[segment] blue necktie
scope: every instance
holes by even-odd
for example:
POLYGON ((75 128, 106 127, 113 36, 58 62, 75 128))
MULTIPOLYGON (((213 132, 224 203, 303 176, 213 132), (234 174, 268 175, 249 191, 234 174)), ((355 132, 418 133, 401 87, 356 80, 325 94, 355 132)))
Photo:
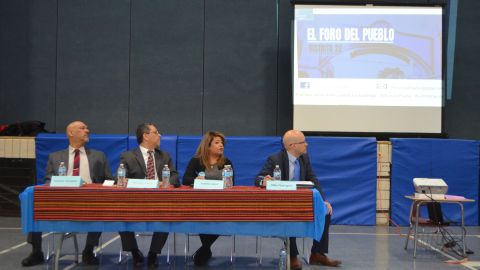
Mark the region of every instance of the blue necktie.
POLYGON ((300 166, 299 161, 297 158, 294 163, 294 169, 293 176, 295 176, 291 179, 294 180, 299 181, 300 179, 300 166))

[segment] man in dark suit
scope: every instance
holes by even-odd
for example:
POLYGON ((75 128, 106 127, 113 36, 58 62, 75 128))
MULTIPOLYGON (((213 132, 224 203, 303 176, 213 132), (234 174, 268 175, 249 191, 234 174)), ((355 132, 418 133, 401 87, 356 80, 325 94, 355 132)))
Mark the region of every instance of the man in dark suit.
MULTIPOLYGON (((102 183, 106 179, 112 179, 111 171, 104 153, 100 151, 85 148, 85 144, 89 142, 89 131, 87 126, 81 121, 74 121, 67 126, 66 130, 66 134, 69 141, 69 146, 67 149, 52 153, 49 156, 46 169, 45 183, 49 184, 51 177, 58 174, 57 170, 61 162, 64 162, 67 169, 67 175, 81 176, 86 183, 102 183)), ((22 266, 31 266, 39 264, 43 262, 44 258, 42 250, 42 239, 41 232, 33 232, 28 234, 27 242, 32 244, 32 253, 22 261, 22 266)), ((88 232, 87 237, 86 244, 82 254, 82 260, 85 264, 96 265, 98 262, 93 253, 94 246, 98 246, 99 239, 101 232, 88 232)))
MULTIPOLYGON (((329 202, 325 200, 325 196, 314 172, 313 172, 307 151, 307 143, 304 135, 301 131, 295 130, 289 130, 284 134, 283 139, 284 149, 277 153, 269 157, 267 161, 257 176, 264 176, 262 183, 256 182, 257 186, 261 185, 265 186, 267 181, 272 180, 273 171, 277 165, 281 168, 282 180, 301 180, 312 181, 317 189, 321 194, 328 211, 325 220, 325 225, 323 234, 320 242, 314 240, 311 251, 310 264, 319 264, 329 266, 338 266, 342 261, 329 259, 325 254, 328 253, 328 245, 329 223, 332 212, 332 208, 329 202)), ((298 251, 295 238, 291 237, 290 242, 291 269, 301 269, 301 262, 297 259, 298 251)))
MULTIPOLYGON (((161 136, 156 127, 150 123, 145 123, 138 126, 136 131, 137 141, 140 147, 122 154, 120 163, 123 163, 127 172, 126 177, 140 179, 158 179, 162 172, 163 165, 168 165, 170 172, 170 185, 179 186, 178 174, 176 171, 171 158, 168 153, 159 150, 161 136)), ((135 237, 133 232, 120 232, 122 243, 122 250, 131 252, 134 261, 134 265, 142 264, 144 259, 143 254, 139 251, 135 237)), ((152 237, 150 248, 148 255, 148 266, 152 267, 156 265, 157 256, 161 251, 168 237, 168 233, 162 232, 155 232, 152 237)))

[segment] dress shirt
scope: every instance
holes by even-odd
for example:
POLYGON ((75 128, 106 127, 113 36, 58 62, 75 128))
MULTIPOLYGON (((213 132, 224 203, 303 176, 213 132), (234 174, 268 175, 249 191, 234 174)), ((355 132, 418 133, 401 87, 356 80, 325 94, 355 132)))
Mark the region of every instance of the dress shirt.
MULTIPOLYGON (((81 179, 82 178, 87 184, 93 183, 92 182, 90 174, 89 163, 86 152, 84 147, 80 147, 79 149, 80 157, 80 167, 79 165, 81 179)), ((71 146, 69 146, 69 152, 68 169, 67 174, 68 176, 72 176, 73 172, 73 165, 75 154, 75 150, 76 149, 71 146)))
MULTIPOLYGON (((297 159, 296 157, 292 155, 287 151, 289 163, 289 179, 287 180, 291 180, 294 179, 294 172, 295 162, 297 159)), ((281 177, 283 178, 286 176, 281 177)))

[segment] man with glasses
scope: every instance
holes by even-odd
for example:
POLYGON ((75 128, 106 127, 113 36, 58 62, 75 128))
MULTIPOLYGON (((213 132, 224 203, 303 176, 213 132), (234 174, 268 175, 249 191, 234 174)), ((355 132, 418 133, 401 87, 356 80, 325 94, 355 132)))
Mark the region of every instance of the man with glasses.
MULTIPOLYGON (((342 261, 329 259, 325 254, 328 253, 328 239, 330 218, 332 213, 332 208, 329 202, 325 200, 325 196, 314 172, 313 172, 307 151, 308 144, 303 133, 297 130, 288 130, 283 137, 283 143, 284 149, 268 158, 267 161, 259 173, 256 179, 260 176, 264 177, 262 183, 256 182, 257 187, 261 185, 265 186, 267 181, 272 180, 273 171, 277 164, 280 168, 282 173, 282 180, 301 181, 312 181, 317 189, 321 194, 328 212, 325 218, 325 226, 320 242, 314 240, 311 250, 310 263, 315 265, 338 266, 342 261)), ((291 269, 301 269, 301 264, 297 257, 298 253, 296 242, 296 238, 290 237, 290 245, 291 269)))
MULTIPOLYGON (((178 174, 176 171, 169 153, 159 150, 161 136, 156 127, 150 123, 144 123, 139 125, 136 131, 137 140, 139 147, 122 154, 120 163, 123 163, 126 169, 126 177, 136 179, 158 179, 162 172, 163 165, 168 165, 170 172, 170 184, 177 186, 179 185, 178 178, 178 174)), ((143 263, 144 257, 139 249, 133 232, 120 232, 122 243, 122 249, 125 251, 131 251, 134 265, 139 265, 143 263)), ((148 266, 152 267, 156 266, 157 256, 161 251, 168 237, 168 232, 154 232, 152 238, 150 248, 148 255, 148 266)))

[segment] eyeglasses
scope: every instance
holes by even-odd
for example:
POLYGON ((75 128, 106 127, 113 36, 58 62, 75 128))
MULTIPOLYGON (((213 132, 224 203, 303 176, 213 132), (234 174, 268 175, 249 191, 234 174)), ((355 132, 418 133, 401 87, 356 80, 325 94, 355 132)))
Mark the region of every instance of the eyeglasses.
POLYGON ((161 135, 160 134, 158 131, 158 130, 154 131, 151 131, 146 134, 148 134, 152 133, 157 135, 161 135))
POLYGON ((299 144, 304 144, 308 143, 305 141, 300 142, 293 143, 290 145, 299 144))

